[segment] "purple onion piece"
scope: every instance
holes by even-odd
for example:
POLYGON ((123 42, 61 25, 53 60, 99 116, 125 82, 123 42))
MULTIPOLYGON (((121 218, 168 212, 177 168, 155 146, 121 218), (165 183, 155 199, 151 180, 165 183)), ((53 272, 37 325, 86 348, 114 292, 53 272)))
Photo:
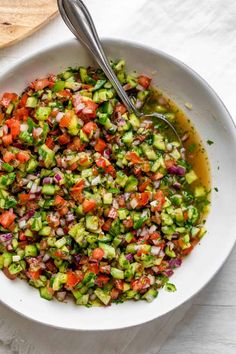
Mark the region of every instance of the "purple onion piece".
POLYGON ((62 178, 60 174, 56 174, 54 177, 57 182, 59 182, 62 178))
POLYGON ((34 216, 35 212, 34 210, 30 210, 27 214, 27 218, 30 218, 34 216))
POLYGON ((181 190, 181 184, 179 182, 175 182, 174 184, 173 182, 173 186, 174 188, 179 190, 180 188, 181 190))
POLYGON ((128 261, 131 262, 133 261, 133 255, 130 253, 125 256, 128 261))
POLYGON ((0 243, 2 243, 8 241, 12 239, 12 234, 10 233, 6 233, 8 234, 4 234, 0 235, 0 243))
POLYGON ((47 177, 43 178, 43 182, 42 180, 43 185, 47 184, 51 184, 52 182, 52 178, 50 177, 47 177))
POLYGON ((184 167, 180 166, 172 166, 168 168, 168 173, 181 176, 184 176, 186 172, 186 169, 184 167))
POLYGON ((82 255, 81 254, 77 254, 75 255, 74 256, 75 261, 78 265, 80 261, 82 257, 82 255))
POLYGON ((165 269, 164 274, 168 277, 172 276, 174 272, 172 271, 174 270, 168 269, 170 270, 166 270, 165 269))
POLYGON ((182 259, 178 258, 173 259, 169 260, 169 266, 172 268, 176 268, 180 267, 182 263, 182 259))

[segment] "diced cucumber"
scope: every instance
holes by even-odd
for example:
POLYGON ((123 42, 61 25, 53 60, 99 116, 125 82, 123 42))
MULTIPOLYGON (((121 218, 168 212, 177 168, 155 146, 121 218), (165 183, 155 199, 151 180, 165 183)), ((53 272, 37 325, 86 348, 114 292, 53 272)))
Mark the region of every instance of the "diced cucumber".
POLYGON ((47 287, 41 287, 40 289, 39 287, 39 291, 41 298, 43 298, 47 300, 52 300, 53 298, 53 296, 51 292, 50 293, 47 287))
POLYGON ((25 257, 36 257, 38 255, 38 251, 36 246, 34 245, 26 245, 25 248, 25 257))
POLYGON ((26 102, 26 107, 33 108, 35 108, 36 107, 38 103, 38 99, 36 97, 32 96, 33 97, 28 97, 27 101, 26 102))
POLYGON ((99 221, 97 216, 91 215, 87 215, 85 221, 86 219, 86 229, 88 229, 88 230, 93 232, 98 230, 99 225, 99 221))
POLYGON ((138 182, 137 178, 136 178, 132 175, 130 176, 129 176, 125 185, 125 192, 132 192, 137 190, 138 182))
POLYGON ((111 267, 111 275, 116 279, 124 279, 124 271, 121 270, 117 268, 111 267))
POLYGON ((49 116, 51 112, 51 108, 49 107, 45 107, 41 106, 40 108, 39 106, 36 112, 36 118, 40 121, 42 121, 47 120, 47 119, 49 116))
POLYGON ((197 177, 196 173, 192 170, 187 173, 185 175, 186 180, 188 184, 191 184, 199 178, 197 177))
POLYGON ((106 305, 108 305, 109 301, 110 303, 111 297, 107 292, 106 292, 99 288, 97 288, 94 292, 97 297, 98 297, 100 301, 104 303, 106 305))
POLYGON ((46 185, 43 185, 42 189, 42 193, 46 195, 54 195, 56 190, 56 186, 48 184, 44 184, 46 185))

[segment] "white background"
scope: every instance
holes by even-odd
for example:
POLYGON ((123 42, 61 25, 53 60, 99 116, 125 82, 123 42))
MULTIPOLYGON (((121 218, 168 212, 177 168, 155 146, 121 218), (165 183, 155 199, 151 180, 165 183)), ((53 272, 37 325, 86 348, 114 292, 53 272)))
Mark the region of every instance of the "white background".
MULTIPOLYGON (((155 321, 143 327, 123 331, 99 334, 92 334, 70 333, 43 327, 21 318, 0 304, 1 317, 0 322, 0 354, 26 353, 57 354, 83 354, 134 354, 173 354, 232 354, 236 353, 236 251, 235 249, 223 269, 207 287, 192 301, 159 321, 155 321), (184 320, 178 322, 185 315, 184 320)), ((84 0, 92 14, 100 35, 106 37, 115 37, 138 41, 160 49, 178 58, 194 69, 209 82, 225 103, 231 114, 236 122, 236 5, 235 0, 84 0)), ((12 47, 0 50, 0 72, 4 71, 11 64, 21 58, 53 43, 73 37, 58 17, 44 28, 29 38, 12 47)), ((222 236, 222 248, 224 237, 228 236, 226 229, 226 234, 222 236)))

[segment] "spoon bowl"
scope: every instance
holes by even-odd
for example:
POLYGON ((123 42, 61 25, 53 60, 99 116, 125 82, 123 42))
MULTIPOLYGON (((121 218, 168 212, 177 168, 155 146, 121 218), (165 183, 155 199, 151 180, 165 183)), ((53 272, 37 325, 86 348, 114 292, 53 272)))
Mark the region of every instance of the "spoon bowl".
POLYGON ((104 51, 91 16, 87 8, 81 0, 58 0, 58 5, 59 11, 65 23, 78 40, 82 42, 92 55, 98 64, 102 69, 112 84, 120 98, 130 113, 134 113, 138 118, 152 118, 154 117, 166 123, 176 136, 180 144, 182 143, 177 131, 164 115, 156 112, 147 115, 137 110, 119 81, 111 67, 104 51))

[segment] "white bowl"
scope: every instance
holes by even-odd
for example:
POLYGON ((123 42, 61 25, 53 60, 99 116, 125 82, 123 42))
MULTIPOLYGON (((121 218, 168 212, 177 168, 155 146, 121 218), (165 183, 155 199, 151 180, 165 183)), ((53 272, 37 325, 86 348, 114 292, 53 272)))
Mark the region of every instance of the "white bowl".
MULTIPOLYGON (((189 299, 205 286, 216 273, 228 256, 234 245, 236 232, 236 210, 235 193, 236 171, 236 130, 230 115, 219 98, 206 82, 184 64, 162 52, 137 44, 116 40, 104 40, 104 46, 107 54, 112 58, 125 58, 128 69, 147 74, 153 77, 153 82, 180 106, 184 109, 184 102, 190 102, 193 106, 193 110, 187 112, 204 141, 209 139, 215 142, 212 146, 205 145, 210 160, 212 177, 212 187, 217 187, 219 192, 212 191, 212 206, 206 225, 208 232, 201 242, 175 273, 170 281, 177 285, 177 292, 171 293, 160 291, 158 298, 150 304, 143 302, 128 302, 106 308, 87 308, 79 307, 71 303, 48 302, 40 298, 37 290, 20 280, 10 281, 1 272, 0 277, 1 290, 0 295, 1 301, 17 312, 33 320, 49 325, 66 329, 81 330, 104 330, 117 329, 141 324, 163 315, 179 306, 189 299)), ((75 39, 45 50, 25 59, 6 72, 0 79, 0 92, 13 91, 20 93, 29 82, 37 78, 43 77, 51 73, 57 73, 70 66, 95 64, 88 53, 75 39)))

